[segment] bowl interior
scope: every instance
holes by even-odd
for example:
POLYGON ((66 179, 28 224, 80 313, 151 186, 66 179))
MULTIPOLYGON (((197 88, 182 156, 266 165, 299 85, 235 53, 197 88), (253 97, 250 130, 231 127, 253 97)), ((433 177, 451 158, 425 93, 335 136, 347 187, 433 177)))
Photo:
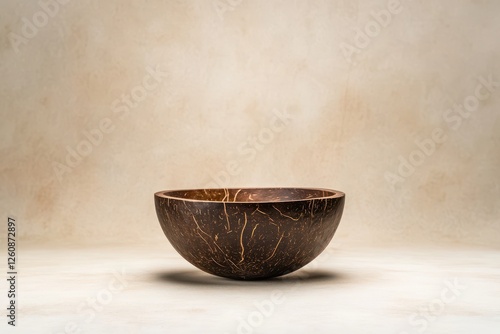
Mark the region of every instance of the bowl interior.
POLYGON ((326 198, 341 197, 342 193, 335 191, 324 189, 300 188, 222 188, 220 189, 200 189, 184 190, 166 191, 157 193, 157 196, 177 199, 197 201, 232 202, 272 202, 295 201, 326 198))

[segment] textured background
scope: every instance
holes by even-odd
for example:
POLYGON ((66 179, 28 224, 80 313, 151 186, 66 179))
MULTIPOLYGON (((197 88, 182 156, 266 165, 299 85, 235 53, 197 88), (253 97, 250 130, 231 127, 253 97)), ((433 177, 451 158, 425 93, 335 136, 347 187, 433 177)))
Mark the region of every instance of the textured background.
POLYGON ((154 211, 153 193, 158 190, 212 186, 311 186, 338 189, 347 193, 346 210, 335 240, 343 242, 458 242, 496 246, 500 237, 500 124, 499 119, 500 87, 482 87, 481 80, 500 82, 499 1, 346 1, 258 1, 254 0, 186 1, 25 1, 7 0, 0 4, 0 208, 3 216, 14 215, 24 239, 81 241, 164 240, 154 211), (416 142, 425 143, 425 155, 416 142), (456 109, 465 103, 470 111, 456 109))

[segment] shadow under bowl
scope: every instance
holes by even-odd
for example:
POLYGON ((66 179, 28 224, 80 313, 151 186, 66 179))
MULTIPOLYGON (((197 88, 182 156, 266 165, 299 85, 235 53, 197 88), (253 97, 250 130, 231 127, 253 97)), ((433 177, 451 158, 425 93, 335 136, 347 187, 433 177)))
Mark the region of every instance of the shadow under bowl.
POLYGON ((240 188, 236 189, 200 189, 163 191, 155 193, 155 205, 158 218, 164 233, 177 252, 193 265, 210 274, 233 279, 252 280, 275 277, 290 273, 309 263, 325 249, 331 240, 340 222, 345 200, 345 193, 335 190, 307 188, 240 188))

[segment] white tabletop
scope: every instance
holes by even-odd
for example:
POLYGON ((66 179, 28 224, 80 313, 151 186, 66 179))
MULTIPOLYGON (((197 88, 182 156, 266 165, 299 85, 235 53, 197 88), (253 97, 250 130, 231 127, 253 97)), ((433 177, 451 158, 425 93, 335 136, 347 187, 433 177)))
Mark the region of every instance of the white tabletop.
MULTIPOLYGON (((89 246, 24 246, 19 249, 18 308, 16 333, 293 333, 451 333, 498 333, 500 329, 500 250, 466 248, 400 248, 396 247, 374 248, 338 246, 334 243, 315 261, 301 270, 282 278, 265 281, 237 281, 220 278, 206 274, 193 267, 173 251, 166 241, 160 244, 89 246)), ((4 319, 2 326, 9 333, 14 332, 4 319)))

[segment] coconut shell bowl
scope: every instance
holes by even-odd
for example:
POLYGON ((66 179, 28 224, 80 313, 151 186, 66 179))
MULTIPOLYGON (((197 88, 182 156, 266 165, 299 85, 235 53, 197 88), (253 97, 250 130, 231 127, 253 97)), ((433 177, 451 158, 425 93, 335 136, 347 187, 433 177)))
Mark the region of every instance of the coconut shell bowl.
POLYGON ((339 191, 326 189, 304 188, 236 188, 234 189, 203 189, 163 191, 155 193, 155 203, 157 215, 163 232, 177 252, 194 266, 210 274, 233 279, 254 280, 270 278, 288 274, 306 265, 318 256, 329 244, 341 220, 346 195, 339 191))

